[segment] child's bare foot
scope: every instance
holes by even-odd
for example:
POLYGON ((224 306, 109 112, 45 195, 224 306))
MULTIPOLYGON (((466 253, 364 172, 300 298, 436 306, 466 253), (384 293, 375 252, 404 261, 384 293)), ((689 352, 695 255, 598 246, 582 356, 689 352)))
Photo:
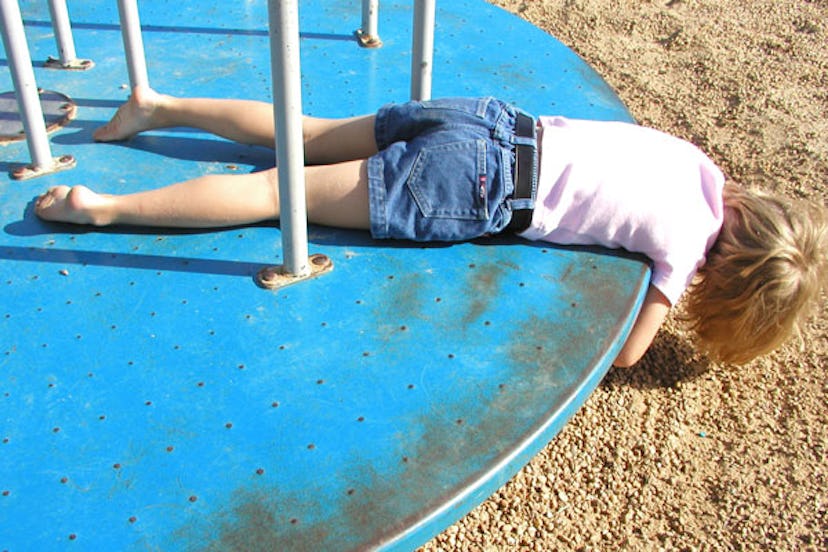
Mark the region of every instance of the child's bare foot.
POLYGON ((111 222, 110 217, 106 214, 109 203, 108 196, 98 194, 84 186, 67 187, 62 185, 51 188, 37 199, 35 203, 35 213, 41 218, 46 220, 79 224, 105 225, 111 222))
POLYGON ((135 87, 126 103, 120 106, 113 117, 108 123, 94 131, 93 136, 95 140, 103 142, 125 140, 142 131, 158 127, 159 123, 156 111, 164 97, 150 88, 135 87))

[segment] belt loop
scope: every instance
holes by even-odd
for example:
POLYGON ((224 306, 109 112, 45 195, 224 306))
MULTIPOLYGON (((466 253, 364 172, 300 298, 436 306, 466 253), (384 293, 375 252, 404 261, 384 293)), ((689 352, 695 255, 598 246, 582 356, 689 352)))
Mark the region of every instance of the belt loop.
POLYGON ((521 145, 525 146, 536 147, 536 137, 519 136, 515 135, 512 140, 512 143, 516 145, 521 145))
POLYGON ((490 102, 494 99, 491 97, 484 97, 479 99, 477 106, 476 116, 480 118, 485 118, 490 102))

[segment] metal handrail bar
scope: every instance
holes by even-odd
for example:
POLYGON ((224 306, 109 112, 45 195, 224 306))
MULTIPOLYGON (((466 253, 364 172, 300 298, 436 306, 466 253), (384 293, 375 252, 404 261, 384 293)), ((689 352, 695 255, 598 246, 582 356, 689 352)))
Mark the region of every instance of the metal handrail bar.
POLYGON ((414 0, 413 35, 411 77, 411 99, 423 101, 431 98, 435 18, 436 4, 435 0, 414 0))
POLYGON ((137 0, 118 0, 119 17, 127 64, 131 89, 137 86, 148 87, 149 83, 147 67, 140 25, 140 20, 137 5, 137 0))
POLYGON ((307 223, 304 174, 304 154, 302 121, 301 72, 299 54, 298 0, 268 0, 269 30, 271 49, 271 61, 274 117, 276 128, 275 142, 278 176, 279 199, 284 271, 299 278, 310 273, 307 239, 307 223))
POLYGON ((19 110, 33 166, 37 169, 47 169, 54 164, 51 153, 43 113, 24 29, 18 0, 0 0, 0 28, 7 56, 19 110))

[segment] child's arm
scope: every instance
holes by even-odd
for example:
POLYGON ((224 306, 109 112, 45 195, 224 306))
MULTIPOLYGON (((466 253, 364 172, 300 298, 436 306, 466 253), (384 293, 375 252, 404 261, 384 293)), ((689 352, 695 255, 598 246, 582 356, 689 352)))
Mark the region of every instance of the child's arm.
POLYGON ((619 367, 629 367, 636 363, 647 350, 667 315, 671 306, 667 298, 654 286, 650 285, 640 311, 631 331, 619 354, 612 365, 619 367))

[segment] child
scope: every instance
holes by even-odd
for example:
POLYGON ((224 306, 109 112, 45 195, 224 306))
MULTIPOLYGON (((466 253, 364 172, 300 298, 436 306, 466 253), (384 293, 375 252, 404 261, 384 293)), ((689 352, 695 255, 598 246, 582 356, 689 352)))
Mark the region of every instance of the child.
MULTIPOLYGON (((725 184, 723 175, 703 153, 690 144, 652 129, 624 123, 568 120, 560 117, 534 118, 494 98, 438 100, 385 106, 375 115, 336 120, 304 117, 304 136, 308 219, 316 224, 370 230, 375 238, 458 241, 504 232, 561 244, 592 244, 644 253, 653 261, 653 275, 641 311, 614 364, 631 366, 644 354, 672 306, 688 287, 686 318, 705 352, 725 362, 745 362, 782 344, 818 298, 825 283, 827 232, 824 209, 725 184)), ((276 169, 240 175, 208 175, 158 189, 119 196, 98 194, 83 186, 51 188, 36 200, 36 212, 42 219, 93 225, 127 224, 172 227, 215 227, 246 224, 280 217, 276 169)), ((100 141, 124 140, 144 130, 181 126, 196 127, 242 143, 273 147, 274 130, 271 104, 242 100, 180 99, 137 87, 130 98, 93 137, 100 141)))

